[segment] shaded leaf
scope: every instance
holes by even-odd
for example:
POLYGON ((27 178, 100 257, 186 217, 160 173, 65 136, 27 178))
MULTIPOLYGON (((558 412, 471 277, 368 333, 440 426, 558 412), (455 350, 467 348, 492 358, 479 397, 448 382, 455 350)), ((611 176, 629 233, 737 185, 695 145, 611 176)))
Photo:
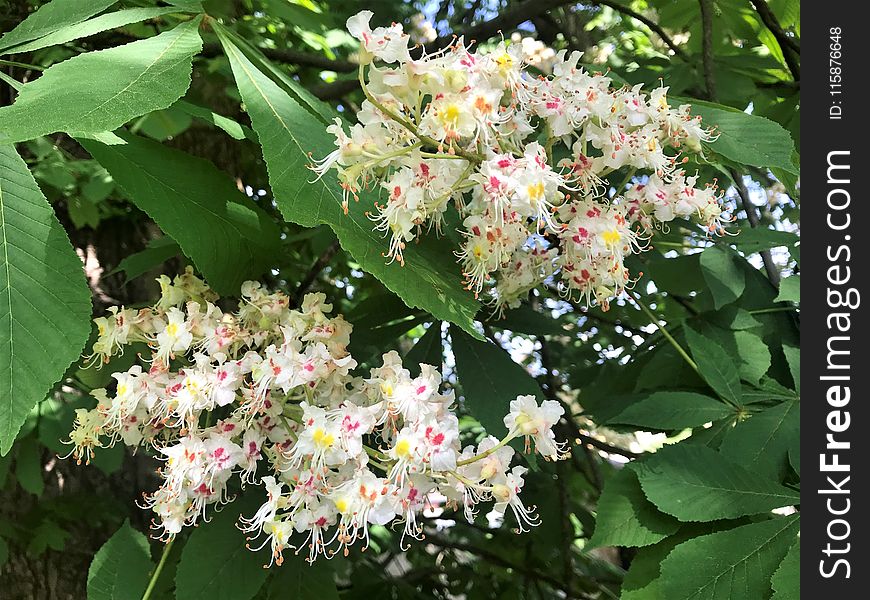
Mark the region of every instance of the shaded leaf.
POLYGON ((145 590, 154 566, 150 558, 150 548, 146 536, 131 527, 128 521, 125 521, 119 530, 102 546, 94 557, 89 569, 87 581, 88 600, 139 600, 145 590))
POLYGON ((771 479, 780 480, 785 474, 788 464, 789 451, 799 437, 800 427, 800 403, 796 401, 786 401, 765 410, 738 424, 728 435, 719 449, 722 453, 751 470, 771 479))
POLYGON ((740 376, 737 367, 737 362, 718 344, 709 338, 686 326, 684 330, 691 354, 699 368, 700 374, 713 390, 723 398, 735 404, 740 404, 741 398, 740 376))
POLYGON ((771 587, 771 575, 795 540, 800 524, 798 514, 750 524, 729 530, 695 538, 678 545, 661 564, 661 578, 668 600, 711 600, 725 598, 761 599, 769 595, 771 587))
POLYGON ((90 333, 89 318, 91 314, 90 291, 84 277, 81 261, 75 253, 62 227, 23 161, 11 146, 0 144, 0 291, 0 360, 0 452, 6 453, 30 410, 62 376, 70 364, 78 358, 90 333))
POLYGON ((662 511, 684 521, 710 521, 756 514, 799 503, 799 494, 742 466, 708 447, 695 444, 679 443, 662 449, 642 462, 635 463, 634 468, 647 498, 662 511))
POLYGON ((713 246, 706 249, 701 253, 700 262, 704 278, 714 299, 714 303, 716 310, 738 299, 743 292, 745 285, 744 273, 736 267, 731 253, 717 246, 713 246))
POLYGON ((505 433, 504 416, 509 412, 509 403, 519 395, 534 395, 541 401, 542 392, 537 383, 523 367, 512 360, 509 354, 489 341, 479 341, 455 327, 451 327, 451 345, 455 358, 457 373, 465 398, 466 405, 471 413, 492 436, 500 437, 505 433))
POLYGON ((274 262, 280 248, 279 231, 272 219, 249 198, 239 191, 232 179, 209 162, 150 140, 124 133, 122 137, 127 143, 122 146, 108 146, 91 141, 79 141, 112 176, 133 202, 152 217, 165 233, 173 238, 217 292, 224 295, 236 294, 243 280, 257 278, 274 262))
POLYGON ((240 512, 247 514, 246 509, 255 509, 254 501, 236 501, 214 516, 211 522, 202 524, 194 530, 185 545, 176 571, 176 600, 249 600, 255 596, 267 578, 269 571, 263 568, 269 558, 262 553, 253 552, 245 546, 245 535, 235 526, 240 512))
POLYGON ((598 502, 598 508, 594 533, 586 548, 605 546, 640 547, 654 544, 676 532, 680 524, 676 519, 659 511, 655 506, 646 499, 635 474, 630 468, 623 468, 608 479, 598 502))
POLYGON ((651 394, 607 421, 608 424, 626 424, 662 430, 695 427, 724 418, 734 413, 732 408, 718 400, 697 393, 676 391, 664 391, 651 394))

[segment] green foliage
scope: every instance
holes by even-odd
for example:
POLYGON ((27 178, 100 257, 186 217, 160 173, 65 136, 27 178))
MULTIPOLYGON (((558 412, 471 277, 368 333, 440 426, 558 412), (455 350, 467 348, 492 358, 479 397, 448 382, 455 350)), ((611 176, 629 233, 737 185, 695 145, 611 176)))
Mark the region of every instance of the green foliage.
POLYGON ((664 591, 670 600, 712 600, 716 598, 766 598, 770 591, 772 574, 782 560, 791 545, 795 543, 800 521, 797 515, 748 524, 729 530, 695 538, 678 545, 661 564, 661 576, 664 591))
POLYGON ((242 281, 259 277, 273 261, 278 248, 279 231, 270 217, 249 198, 240 192, 231 179, 222 173, 209 162, 139 137, 123 134, 125 144, 110 146, 89 140, 82 140, 82 145, 104 166, 137 206, 147 212, 166 233, 177 241, 183 252, 192 260, 215 290, 222 294, 236 294, 242 281))
MULTIPOLYGON (((63 26, 49 34, 27 43, 13 47, 9 52, 20 53, 29 52, 51 46, 63 44, 70 41, 90 36, 102 32, 164 15, 174 11, 170 8, 132 8, 101 15, 86 21, 63 26)), ((0 40, 0 48, 4 44, 0 40)), ((88 4, 83 2, 79 4, 88 4)))
POLYGON ((126 520, 121 527, 100 549, 94 557, 89 570, 87 588, 88 600, 139 600, 147 586, 150 574, 154 567, 150 558, 150 550, 147 538, 130 526, 126 520))
POLYGON ((794 543, 777 569, 773 576, 771 582, 774 593, 770 600, 790 600, 800 598, 800 539, 798 538, 794 543))
POLYGON ((202 18, 197 17, 157 36, 103 51, 82 54, 48 69, 36 80, 23 86, 14 105, 0 108, 0 139, 9 143, 27 140, 58 131, 74 133, 111 131, 133 118, 152 111, 168 107, 185 93, 190 84, 192 57, 201 50, 202 42, 197 30, 202 18))
POLYGON ((680 524, 677 520, 661 512, 646 498, 633 469, 624 468, 610 477, 600 497, 595 532, 589 542, 589 547, 606 546, 640 547, 652 545, 675 533, 680 524))
POLYGON ((101 12, 113 4, 117 0, 55 0, 42 6, 13 29, 0 37, 0 51, 6 52, 9 48, 38 38, 54 32, 64 27, 73 25, 101 12))
POLYGON ((471 414, 475 416, 489 434, 500 438, 504 433, 503 417, 507 414, 509 401, 520 395, 532 395, 542 400, 542 393, 539 386, 523 367, 513 361, 510 355, 501 348, 488 341, 478 341, 457 328, 451 328, 451 345, 456 361, 456 367, 462 386, 465 402, 471 414))
POLYGON ((790 135, 782 126, 768 119, 712 103, 692 99, 692 114, 700 116, 704 122, 715 127, 718 138, 708 146, 716 154, 735 163, 755 167, 778 168, 788 173, 798 173, 792 158, 794 143, 790 135))
POLYGON ((256 503, 239 500, 214 517, 212 522, 196 529, 185 544, 176 572, 176 600, 249 600, 256 595, 269 573, 264 567, 264 560, 268 563, 268 552, 254 553, 246 548, 244 534, 239 531, 236 525, 240 514, 250 516, 256 508, 256 503))
POLYGON ((704 277, 714 298, 714 303, 716 310, 738 299, 745 289, 745 281, 743 272, 738 269, 733 260, 730 252, 714 245, 701 253, 700 262, 704 277))
POLYGON ((656 392, 641 400, 631 404, 616 416, 607 420, 607 424, 635 425, 639 427, 662 429, 677 429, 702 426, 706 423, 722 419, 734 413, 733 409, 720 401, 697 393, 696 392, 656 392))
POLYGON ((714 391, 718 393, 723 399, 737 405, 741 403, 740 375, 734 360, 719 344, 687 326, 685 332, 689 347, 701 375, 714 391))
POLYGON ((799 494, 742 466, 714 450, 700 445, 679 444, 663 449, 641 462, 634 467, 641 485, 648 499, 662 511, 684 522, 712 521, 720 519, 729 519, 756 514, 799 503, 799 494))
POLYGON ((0 451, 7 453, 29 410, 46 395, 80 353, 89 333, 90 295, 82 273, 81 263, 71 247, 68 238, 23 161, 11 146, 0 145, 0 285, 5 292, 0 293, 0 381, 0 451))

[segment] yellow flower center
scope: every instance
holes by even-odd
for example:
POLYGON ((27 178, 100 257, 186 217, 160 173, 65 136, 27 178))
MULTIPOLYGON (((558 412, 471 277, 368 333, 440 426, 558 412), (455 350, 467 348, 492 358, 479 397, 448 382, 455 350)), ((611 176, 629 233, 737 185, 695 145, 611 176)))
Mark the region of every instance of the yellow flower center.
POLYGON ((313 440, 318 447, 323 448, 328 448, 332 446, 335 440, 334 436, 326 431, 322 428, 319 427, 314 430, 313 436, 313 440))
POLYGON ((337 510, 341 513, 346 513, 348 508, 348 502, 342 498, 338 498, 334 503, 337 510))
POLYGON ((166 327, 165 331, 167 335, 171 337, 175 337, 178 335, 178 331, 179 329, 177 324, 173 323, 169 323, 166 327))
POLYGON ((408 440, 402 439, 396 445, 394 450, 396 455, 401 458, 405 458, 409 456, 410 452, 410 443, 408 440))
POLYGON ((545 188, 543 182, 538 182, 538 183, 527 185, 527 192, 532 203, 537 203, 544 195, 545 188))
POLYGON ((602 233, 602 237, 606 244, 611 245, 617 244, 621 240, 621 236, 619 232, 615 230, 607 230, 602 233))

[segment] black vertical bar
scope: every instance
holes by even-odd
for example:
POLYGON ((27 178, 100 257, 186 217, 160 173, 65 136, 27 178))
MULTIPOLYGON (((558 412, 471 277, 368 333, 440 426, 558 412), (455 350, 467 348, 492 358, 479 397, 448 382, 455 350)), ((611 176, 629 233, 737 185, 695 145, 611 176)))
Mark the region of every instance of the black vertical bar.
POLYGON ((862 379, 867 369, 868 327, 860 292, 867 290, 870 236, 863 232, 869 199, 863 194, 870 169, 864 95, 868 38, 867 3, 842 1, 828 2, 804 2, 802 20, 801 143, 802 273, 802 406, 801 591, 805 598, 866 598, 870 569, 867 565, 867 499, 870 480, 865 465, 870 434, 867 395, 862 379))

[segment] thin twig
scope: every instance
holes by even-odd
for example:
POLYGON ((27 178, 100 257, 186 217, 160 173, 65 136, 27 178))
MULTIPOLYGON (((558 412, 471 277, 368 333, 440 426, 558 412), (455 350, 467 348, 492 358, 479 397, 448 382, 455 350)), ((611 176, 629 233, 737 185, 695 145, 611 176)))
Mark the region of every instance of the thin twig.
POLYGON ((338 240, 334 240, 323 252, 318 258, 298 286, 293 297, 296 306, 300 305, 302 298, 319 275, 338 251, 340 247, 338 240))
POLYGON ((516 564, 491 551, 473 545, 455 542, 435 536, 427 535, 426 542, 438 547, 466 552, 476 555, 492 563, 545 582, 565 593, 567 597, 583 600, 591 600, 591 597, 581 593, 573 591, 567 583, 559 580, 553 576, 528 566, 516 564))
MULTIPOLYGON (((751 227, 755 228, 759 227, 760 221, 758 211, 760 210, 751 202, 748 190, 741 175, 732 166, 729 171, 751 227)), ((781 277, 780 273, 772 259, 772 255, 769 249, 759 251, 766 272, 771 283, 775 288, 779 288, 781 277)))
POLYGON ((620 3, 613 0, 589 0, 588 3, 596 5, 607 6, 638 21, 643 24, 655 33, 674 53, 677 56, 686 62, 691 63, 691 58, 678 46, 674 42, 661 26, 643 15, 620 3))

